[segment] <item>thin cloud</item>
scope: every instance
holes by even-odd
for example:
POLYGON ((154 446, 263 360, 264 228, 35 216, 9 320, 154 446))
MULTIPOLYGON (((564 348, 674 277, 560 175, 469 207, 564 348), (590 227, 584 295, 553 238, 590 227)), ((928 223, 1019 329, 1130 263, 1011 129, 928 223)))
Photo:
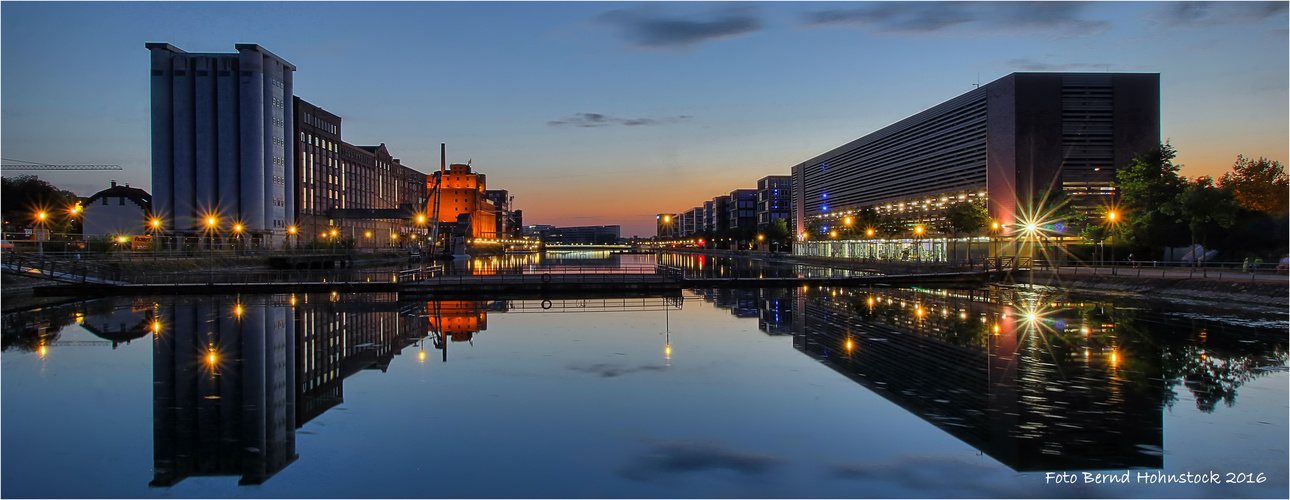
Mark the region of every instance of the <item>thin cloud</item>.
MULTIPOLYGON (((624 375, 640 372, 654 372, 667 370, 667 366, 657 365, 643 365, 636 367, 627 367, 602 363, 598 363, 590 366, 570 365, 568 369, 575 371, 598 375, 604 378, 613 378, 624 375)), ((573 217, 576 218, 587 218, 585 217, 573 217)))
POLYGON ((1104 21, 1085 19, 1081 15, 1087 4, 1083 2, 885 2, 852 9, 836 9, 813 12, 805 15, 803 25, 809 27, 854 27, 867 29, 879 34, 976 36, 1057 35, 1069 36, 1098 34, 1110 28, 1110 23, 1104 21))
POLYGON ((1176 2, 1162 3, 1149 17, 1170 27, 1196 27, 1256 23, 1271 19, 1283 19, 1290 7, 1286 2, 1176 2))
POLYGON ((547 125, 555 127, 570 126, 585 128, 595 128, 619 125, 624 126, 649 126, 671 124, 687 121, 693 117, 685 115, 663 118, 618 118, 599 113, 577 113, 571 116, 558 120, 547 121, 547 125))
POLYGON ((595 21, 617 28, 621 37, 637 47, 652 49, 685 49, 704 42, 748 34, 762 29, 762 21, 747 7, 724 7, 714 11, 686 16, 668 15, 660 12, 655 6, 647 5, 635 8, 615 10, 596 15, 595 21))
POLYGON ((1078 63, 1050 64, 1028 59, 1013 59, 1006 62, 1009 67, 1021 71, 1048 71, 1052 72, 1071 71, 1109 71, 1110 64, 1103 63, 1078 63))
POLYGON ((697 441, 658 441, 649 443, 650 449, 630 460, 627 465, 619 470, 619 475, 635 481, 649 482, 667 479, 675 475, 709 472, 716 470, 728 470, 752 478, 759 477, 769 473, 777 466, 783 463, 782 459, 766 455, 731 450, 718 443, 697 441))

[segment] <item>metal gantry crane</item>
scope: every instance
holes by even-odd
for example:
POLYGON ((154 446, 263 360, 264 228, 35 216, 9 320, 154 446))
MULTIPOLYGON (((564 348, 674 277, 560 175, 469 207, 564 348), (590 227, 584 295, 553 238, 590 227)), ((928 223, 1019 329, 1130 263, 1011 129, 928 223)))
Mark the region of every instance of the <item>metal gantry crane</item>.
POLYGON ((17 163, 5 163, 0 165, 0 169, 7 170, 48 170, 59 171, 82 170, 123 170, 119 165, 109 164, 47 164, 7 158, 2 159, 7 162, 19 162, 17 163))

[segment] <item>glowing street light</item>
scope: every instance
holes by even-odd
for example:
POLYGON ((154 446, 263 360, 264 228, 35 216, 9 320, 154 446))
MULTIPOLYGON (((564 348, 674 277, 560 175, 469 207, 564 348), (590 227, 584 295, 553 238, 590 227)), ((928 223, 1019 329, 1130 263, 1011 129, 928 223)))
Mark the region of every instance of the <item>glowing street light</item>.
MULTIPOLYGON (((1106 216, 1110 229, 1108 236, 1108 240, 1112 240, 1118 223, 1117 219, 1118 215, 1114 209, 1107 212, 1106 216)), ((1111 246, 1111 257, 1112 265, 1111 267, 1113 275, 1117 273, 1115 254, 1115 247, 1113 243, 1111 246)))
POLYGON ((244 241, 242 238, 242 233, 244 229, 243 225, 239 223, 236 223, 233 228, 238 247, 244 246, 244 241))
POLYGON ((206 230, 209 234, 210 242, 208 268, 209 272, 208 279, 208 283, 213 283, 213 256, 215 243, 214 240, 218 232, 218 218, 212 214, 206 217, 206 230))

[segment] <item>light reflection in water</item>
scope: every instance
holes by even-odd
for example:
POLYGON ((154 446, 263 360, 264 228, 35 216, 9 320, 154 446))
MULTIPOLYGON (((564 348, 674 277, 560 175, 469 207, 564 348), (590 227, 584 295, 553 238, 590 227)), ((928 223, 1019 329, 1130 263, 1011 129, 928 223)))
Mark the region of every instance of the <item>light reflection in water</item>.
MULTIPOLYGON (((1018 471, 1141 467, 1160 468, 1165 460, 1162 413, 1175 404, 1179 390, 1191 391, 1201 412, 1235 404, 1241 385, 1286 362, 1285 339, 1268 341, 1252 330, 1192 321, 1175 322, 1108 304, 1060 297, 1037 300, 1004 289, 968 290, 817 289, 702 290, 698 296, 742 318, 757 318, 759 329, 769 335, 790 335, 796 349, 1018 471)), ((244 485, 266 481, 296 459, 295 430, 344 401, 344 379, 365 370, 385 371, 405 348, 417 346, 417 361, 424 361, 427 341, 447 359, 449 345, 490 349, 487 315, 620 310, 662 312, 681 309, 678 298, 643 298, 606 300, 398 302, 393 295, 331 294, 182 299, 134 304, 108 318, 103 311, 76 310, 57 319, 20 323, 58 325, 80 320, 88 331, 116 343, 154 335, 154 485, 173 485, 191 476, 238 475, 244 485)), ((6 321, 5 348, 45 354, 60 347, 57 327, 31 331, 6 321)), ((670 327, 662 328, 663 359, 671 361, 674 347, 670 327)))

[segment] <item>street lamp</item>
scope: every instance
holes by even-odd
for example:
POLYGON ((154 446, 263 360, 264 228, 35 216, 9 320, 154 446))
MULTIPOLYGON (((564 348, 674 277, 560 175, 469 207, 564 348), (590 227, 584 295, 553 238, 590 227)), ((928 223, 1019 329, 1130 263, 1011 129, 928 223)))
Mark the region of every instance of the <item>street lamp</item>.
POLYGON ((148 230, 152 237, 152 242, 154 250, 154 261, 156 260, 158 251, 159 244, 158 233, 160 233, 162 226, 162 222, 160 218, 154 217, 149 220, 148 230))
POLYGON ((293 225, 288 228, 289 240, 294 238, 295 242, 290 246, 293 250, 298 244, 298 227, 295 225, 293 225))
POLYGON ((208 268, 209 272, 209 282, 213 284, 213 257, 215 242, 215 238, 218 232, 218 218, 213 216, 208 216, 206 220, 206 230, 209 234, 210 239, 208 268))
MULTIPOLYGON (((1112 240, 1118 221, 1118 215, 1116 211, 1112 210, 1106 214, 1107 223, 1110 227, 1109 228, 1108 240, 1112 240)), ((1111 268, 1113 276, 1117 274, 1117 270, 1115 258, 1115 248, 1114 243, 1111 246, 1111 261, 1112 265, 1111 268)))
POLYGON ((243 225, 239 223, 234 225, 235 241, 237 241, 237 246, 240 252, 242 246, 241 236, 242 238, 243 225))
POLYGON ((916 263, 921 264, 921 239, 924 232, 924 227, 920 225, 914 227, 915 237, 915 259, 916 263))
POLYGON ((43 245, 44 241, 47 237, 45 234, 45 226, 47 222, 48 216, 44 210, 40 210, 35 215, 36 228, 37 233, 35 237, 39 243, 39 252, 43 257, 43 245))

